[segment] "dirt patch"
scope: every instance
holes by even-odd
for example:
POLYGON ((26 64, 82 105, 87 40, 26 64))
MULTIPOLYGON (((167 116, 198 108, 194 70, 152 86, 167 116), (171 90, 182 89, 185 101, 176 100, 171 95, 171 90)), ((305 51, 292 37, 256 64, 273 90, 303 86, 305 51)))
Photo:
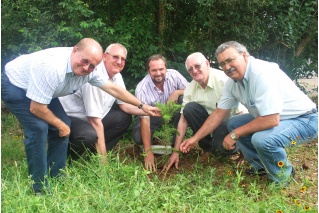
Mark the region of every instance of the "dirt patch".
MULTIPOLYGON (((235 175, 236 172, 241 172, 245 176, 240 183, 241 187, 248 190, 250 185, 255 182, 259 183, 261 189, 267 187, 267 176, 256 176, 246 175, 245 170, 250 167, 246 161, 242 166, 237 168, 236 166, 239 155, 235 155, 226 157, 215 156, 211 155, 207 161, 202 162, 200 157, 202 153, 201 149, 197 148, 193 148, 188 154, 183 154, 180 156, 179 169, 173 167, 167 172, 161 172, 170 155, 155 155, 157 167, 157 171, 149 176, 157 176, 164 181, 173 178, 176 174, 183 173, 191 173, 195 171, 199 171, 208 167, 212 167, 217 170, 215 174, 222 176, 223 175, 235 175)), ((318 144, 317 146, 318 138, 309 143, 298 146, 298 147, 287 149, 288 156, 294 168, 296 173, 293 181, 285 191, 286 196, 294 198, 295 194, 299 194, 300 189, 303 185, 307 185, 307 192, 304 199, 317 205, 318 197, 318 144)), ((144 160, 143 153, 139 146, 130 143, 128 144, 120 144, 115 148, 120 154, 120 158, 127 161, 133 161, 139 163, 142 167, 144 164, 144 160)), ((213 184, 214 185, 224 184, 217 177, 213 184)))

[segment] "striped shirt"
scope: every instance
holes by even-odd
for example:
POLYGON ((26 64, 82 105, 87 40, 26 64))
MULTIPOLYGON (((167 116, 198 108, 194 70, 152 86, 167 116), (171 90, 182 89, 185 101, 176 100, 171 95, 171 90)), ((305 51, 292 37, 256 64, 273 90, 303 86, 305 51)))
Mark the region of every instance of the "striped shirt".
POLYGON ((16 86, 25 90, 26 92, 26 96, 32 100, 44 104, 49 104, 52 98, 58 97, 74 93, 78 88, 87 82, 95 86, 101 87, 107 83, 107 78, 98 72, 93 72, 85 76, 78 76, 73 73, 70 60, 71 54, 73 47, 57 47, 43 50, 26 55, 22 55, 6 64, 5 71, 11 83, 16 86))
POLYGON ((167 102, 169 96, 176 90, 178 90, 185 89, 188 84, 188 82, 178 71, 171 69, 167 69, 166 76, 164 83, 164 91, 162 91, 156 87, 151 78, 150 75, 145 76, 138 84, 135 91, 135 95, 138 99, 147 104, 153 106, 157 103, 162 103, 162 104, 167 102))

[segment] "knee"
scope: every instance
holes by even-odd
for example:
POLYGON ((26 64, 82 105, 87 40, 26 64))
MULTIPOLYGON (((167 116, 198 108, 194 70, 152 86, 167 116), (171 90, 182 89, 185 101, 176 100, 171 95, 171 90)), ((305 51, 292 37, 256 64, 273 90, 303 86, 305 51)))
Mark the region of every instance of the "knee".
POLYGON ((271 149, 271 148, 273 145, 274 140, 273 140, 269 137, 260 137, 258 133, 254 133, 251 139, 251 142, 255 149, 260 152, 266 152, 271 149))
POLYGON ((114 116, 113 121, 116 125, 121 125, 122 127, 126 129, 131 125, 132 121, 132 115, 129 114, 121 110, 118 110, 116 116, 114 116))
POLYGON ((76 134, 76 135, 71 132, 70 139, 70 143, 74 145, 80 145, 82 144, 86 146, 94 146, 97 140, 98 139, 97 134, 94 128, 89 128, 81 130, 81 132, 76 134))
POLYGON ((124 117, 125 120, 127 125, 127 129, 132 123, 132 115, 131 115, 127 113, 125 113, 126 115, 124 117))
POLYGON ((40 135, 44 134, 42 135, 47 135, 48 129, 48 123, 45 122, 41 120, 41 121, 34 122, 34 123, 27 126, 28 127, 24 126, 24 127, 27 131, 28 132, 32 134, 40 135))
POLYGON ((232 118, 228 118, 230 119, 228 120, 226 125, 229 132, 230 132, 236 128, 238 127, 236 125, 235 127, 235 122, 233 122, 234 117, 230 117, 232 118))
POLYGON ((194 112, 196 108, 199 104, 198 104, 195 102, 190 102, 186 104, 183 110, 183 114, 186 118, 187 117, 190 115, 194 114, 194 112))

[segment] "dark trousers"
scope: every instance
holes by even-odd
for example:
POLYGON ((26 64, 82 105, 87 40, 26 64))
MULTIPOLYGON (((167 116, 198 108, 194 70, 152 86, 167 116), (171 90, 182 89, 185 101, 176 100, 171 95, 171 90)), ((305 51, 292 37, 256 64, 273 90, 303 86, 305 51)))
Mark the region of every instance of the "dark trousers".
MULTIPOLYGON (((97 153, 95 145, 97 141, 97 135, 95 130, 92 125, 88 122, 74 117, 70 117, 71 121, 71 132, 69 140, 69 146, 68 153, 73 160, 77 159, 87 150, 93 153, 97 153)), ((116 107, 111 109, 107 115, 102 119, 104 130, 105 142, 107 151, 110 151, 119 141, 130 126, 132 122, 132 116, 127 113, 116 107)))
MULTIPOLYGON (((233 153, 237 151, 238 150, 234 150, 230 151, 224 149, 222 145, 224 138, 230 133, 227 129, 226 123, 221 123, 213 132, 213 133, 208 135, 199 141, 199 147, 203 149, 204 152, 211 152, 214 154, 225 154, 225 155, 233 153)), ((187 121, 188 125, 192 130, 194 134, 199 130, 209 116, 209 115, 203 106, 195 102, 190 102, 185 105, 183 112, 183 115, 187 121)))
MULTIPOLYGON (((136 143, 139 145, 143 145, 142 137, 141 134, 141 130, 140 125, 141 127, 140 121, 140 117, 137 117, 135 121, 135 123, 133 127, 133 135, 135 143, 136 143)), ((152 141, 152 137, 153 133, 163 125, 163 119, 160 117, 150 117, 150 122, 151 136, 151 140, 149 141, 152 141)), ((181 115, 179 109, 174 115, 171 121, 171 122, 174 126, 175 129, 177 129, 178 123, 181 115)), ((182 104, 183 99, 183 95, 182 95, 180 96, 179 97, 177 103, 180 104, 182 104)), ((172 146, 174 146, 176 135, 176 133, 172 135, 172 146)))

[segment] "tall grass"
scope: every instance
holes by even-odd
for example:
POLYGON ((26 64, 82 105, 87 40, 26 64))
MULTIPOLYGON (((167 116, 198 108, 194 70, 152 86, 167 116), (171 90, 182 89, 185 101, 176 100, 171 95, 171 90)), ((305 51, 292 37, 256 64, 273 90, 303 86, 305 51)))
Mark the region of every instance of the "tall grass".
POLYGON ((122 156, 120 151, 128 144, 122 144, 118 149, 108 154, 107 164, 100 164, 99 159, 93 156, 87 161, 81 160, 74 162, 63 171, 65 178, 50 179, 50 195, 34 196, 30 189, 31 182, 27 175, 27 168, 23 144, 23 136, 15 118, 10 114, 2 114, 2 136, 1 151, 2 155, 1 170, 1 208, 2 212, 112 212, 222 212, 305 212, 317 212, 317 178, 308 174, 317 173, 317 147, 316 142, 291 151, 293 164, 301 166, 295 166, 298 176, 286 189, 277 188, 271 185, 267 185, 264 178, 246 176, 242 169, 234 169, 234 164, 226 160, 221 169, 213 165, 206 166, 194 160, 192 167, 188 169, 182 169, 174 175, 168 176, 150 173, 142 168, 142 163, 137 159, 132 159, 128 156, 122 156), (305 153, 310 153, 310 161, 301 157, 305 153), (302 163, 312 167, 307 170, 303 170, 302 163), (299 163, 295 160, 305 161, 299 163))

